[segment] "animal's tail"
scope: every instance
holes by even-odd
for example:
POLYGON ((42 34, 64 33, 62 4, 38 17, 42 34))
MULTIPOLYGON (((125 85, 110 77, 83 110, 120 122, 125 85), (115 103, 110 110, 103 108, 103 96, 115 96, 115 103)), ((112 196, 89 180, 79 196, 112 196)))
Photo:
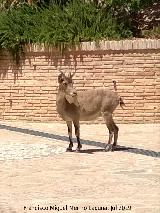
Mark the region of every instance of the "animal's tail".
POLYGON ((126 105, 125 104, 122 98, 123 97, 119 97, 119 102, 122 109, 124 108, 122 107, 126 105))
POLYGON ((114 89, 116 92, 117 90, 116 81, 114 80, 113 79, 114 89))
MULTIPOLYGON (((122 107, 126 105, 125 104, 122 98, 123 97, 119 97, 119 102, 122 109, 124 108, 122 107)), ((115 93, 117 91, 117 87, 116 82, 114 79, 113 81, 115 93)))

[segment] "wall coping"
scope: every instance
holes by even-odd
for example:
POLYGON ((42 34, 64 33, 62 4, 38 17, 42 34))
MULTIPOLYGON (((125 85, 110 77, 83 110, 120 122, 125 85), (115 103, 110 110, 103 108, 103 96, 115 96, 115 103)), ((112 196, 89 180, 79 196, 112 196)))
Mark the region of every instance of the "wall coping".
MULTIPOLYGON (((111 41, 104 41, 94 42, 96 41, 90 42, 81 42, 81 43, 71 47, 67 48, 67 51, 110 51, 118 51, 145 50, 159 50, 160 48, 160 39, 132 39, 134 40, 129 40, 111 41)), ((43 44, 39 44, 41 45, 30 45, 26 46, 26 51, 29 52, 57 52, 57 50, 53 47, 47 46, 43 44)))

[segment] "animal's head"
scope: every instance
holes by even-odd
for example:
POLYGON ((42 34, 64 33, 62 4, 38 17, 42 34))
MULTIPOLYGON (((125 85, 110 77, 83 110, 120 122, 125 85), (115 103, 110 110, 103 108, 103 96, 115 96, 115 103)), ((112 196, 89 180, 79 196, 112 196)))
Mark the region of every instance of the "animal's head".
POLYGON ((65 96, 67 100, 70 104, 73 103, 76 105, 77 105, 77 92, 75 88, 73 86, 73 81, 72 79, 75 73, 71 74, 72 73, 64 74, 61 70, 60 73, 58 76, 59 89, 65 93, 65 96))
POLYGON ((61 71, 61 72, 58 77, 58 81, 60 90, 62 91, 67 95, 69 95, 73 97, 77 95, 77 91, 76 90, 73 86, 73 81, 72 79, 74 75, 74 72, 72 75, 71 73, 65 74, 61 71))

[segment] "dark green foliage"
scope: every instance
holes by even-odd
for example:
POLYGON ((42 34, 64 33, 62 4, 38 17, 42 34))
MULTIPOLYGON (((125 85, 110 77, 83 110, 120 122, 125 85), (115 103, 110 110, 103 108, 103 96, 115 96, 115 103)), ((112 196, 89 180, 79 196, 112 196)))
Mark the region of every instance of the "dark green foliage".
POLYGON ((29 43, 32 35, 31 26, 33 26, 33 21, 32 17, 33 17, 35 13, 35 9, 32 9, 27 6, 25 6, 18 8, 14 8, 10 10, 1 12, 0 17, 0 47, 6 49, 7 49, 11 52, 14 57, 14 58, 17 62, 19 60, 19 56, 22 52, 22 48, 25 43, 29 43))
MULTIPOLYGON (((139 9, 145 5, 152 3, 152 0, 107 0, 101 1, 94 0, 90 1, 80 0, 35 0, 32 5, 28 5, 25 0, 20 0, 14 5, 9 7, 9 6, 0 10, 0 48, 7 49, 12 52, 16 59, 19 60, 19 56, 22 51, 23 44, 34 43, 42 43, 59 47, 64 47, 69 44, 74 44, 83 41, 89 41, 107 39, 121 39, 131 37, 135 34, 136 28, 136 24, 134 27, 134 17, 139 9)), ((6 1, 0 0, 0 3, 6 1)))

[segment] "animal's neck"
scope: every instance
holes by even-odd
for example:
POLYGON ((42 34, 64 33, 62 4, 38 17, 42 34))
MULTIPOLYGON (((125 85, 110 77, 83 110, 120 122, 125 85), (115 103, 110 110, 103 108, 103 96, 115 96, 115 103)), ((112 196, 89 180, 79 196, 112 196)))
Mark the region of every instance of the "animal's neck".
POLYGON ((61 101, 65 100, 65 95, 64 91, 60 90, 58 90, 57 97, 58 95, 58 100, 62 100, 61 101))
POLYGON ((58 92, 63 92, 64 94, 64 91, 61 85, 59 85, 58 90, 58 92))
POLYGON ((57 111, 59 114, 63 119, 64 121, 66 117, 66 109, 65 111, 66 107, 66 102, 65 93, 63 91, 59 90, 58 91, 56 99, 56 103, 57 111))
POLYGON ((66 106, 66 104, 65 93, 60 90, 58 90, 56 101, 57 109, 58 113, 62 115, 63 113, 64 115, 64 110, 66 106))

